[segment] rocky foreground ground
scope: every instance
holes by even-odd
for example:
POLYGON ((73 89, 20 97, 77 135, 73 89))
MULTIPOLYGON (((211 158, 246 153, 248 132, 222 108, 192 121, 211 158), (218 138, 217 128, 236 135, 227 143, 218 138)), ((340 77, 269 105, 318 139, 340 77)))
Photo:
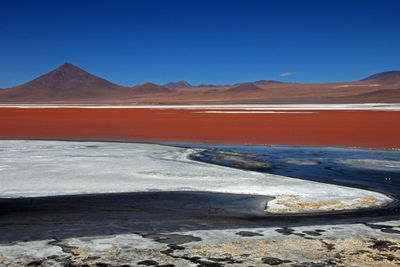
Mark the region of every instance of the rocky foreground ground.
POLYGON ((386 221, 388 222, 292 227, 212 230, 166 233, 132 234, 71 238, 60 240, 50 240, 23 242, 18 242, 0 245, 0 266, 274 266, 398 266, 400 262, 400 221, 386 221))

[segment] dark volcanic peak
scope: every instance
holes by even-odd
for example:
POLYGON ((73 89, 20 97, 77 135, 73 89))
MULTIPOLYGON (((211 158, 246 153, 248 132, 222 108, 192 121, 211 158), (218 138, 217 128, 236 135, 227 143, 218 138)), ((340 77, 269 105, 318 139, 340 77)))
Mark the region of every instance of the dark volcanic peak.
POLYGON ((65 63, 56 69, 33 80, 27 83, 26 83, 14 88, 20 88, 24 90, 48 90, 53 91, 76 90, 86 90, 91 89, 95 90, 100 89, 112 89, 119 86, 117 85, 98 77, 93 75, 74 65, 70 63, 65 63))
POLYGON ((85 71, 71 63, 67 62, 65 62, 65 63, 61 65, 56 69, 55 70, 66 72, 83 71, 85 71))
POLYGON ((164 85, 164 87, 171 89, 184 88, 192 88, 193 86, 189 83, 183 80, 176 82, 171 82, 164 85))
POLYGON ((388 72, 383 72, 372 75, 366 78, 361 80, 362 81, 379 80, 385 82, 400 82, 400 71, 386 71, 388 72))
POLYGON ((233 93, 250 92, 258 92, 264 90, 262 89, 254 84, 255 83, 245 83, 241 84, 238 84, 240 85, 231 88, 226 91, 233 93))
POLYGON ((89 73, 70 63, 65 63, 59 67, 33 80, 24 84, 14 87, 2 90, 0 93, 0 101, 12 102, 40 102, 85 100, 106 99, 110 98, 122 93, 123 87, 117 85, 89 73))
POLYGON ((166 93, 170 93, 171 91, 170 89, 163 86, 158 85, 153 83, 146 83, 144 84, 132 87, 132 91, 133 91, 135 95, 143 94, 147 94, 166 93))

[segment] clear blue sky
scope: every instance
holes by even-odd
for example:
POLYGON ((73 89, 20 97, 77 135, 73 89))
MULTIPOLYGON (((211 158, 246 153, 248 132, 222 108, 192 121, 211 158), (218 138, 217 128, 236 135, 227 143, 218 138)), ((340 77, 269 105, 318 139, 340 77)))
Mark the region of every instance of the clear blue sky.
POLYGON ((146 82, 165 83, 171 81, 186 80, 193 84, 206 83, 220 84, 269 79, 296 82, 324 82, 357 80, 377 72, 400 69, 400 0, 344 0, 252 1, 216 0, 158 1, 146 0, 138 1, 62 0, 42 1, 1 1, 0 7, 0 88, 21 84, 49 71, 66 62, 70 62, 94 74, 123 85, 133 85, 146 82), (279 76, 287 71, 294 74, 284 77, 279 76))

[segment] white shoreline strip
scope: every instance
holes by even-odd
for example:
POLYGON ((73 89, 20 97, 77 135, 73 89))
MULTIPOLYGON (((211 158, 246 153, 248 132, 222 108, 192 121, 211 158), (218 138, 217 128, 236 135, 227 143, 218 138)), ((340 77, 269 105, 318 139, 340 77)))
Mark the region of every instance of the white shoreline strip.
POLYGON ((282 111, 202 111, 200 112, 192 112, 195 113, 202 113, 225 114, 265 114, 312 114, 317 112, 300 112, 292 111, 288 112, 282 111))
POLYGON ((182 110, 193 109, 216 110, 365 110, 388 111, 400 111, 400 103, 368 103, 364 104, 279 104, 281 105, 273 104, 250 104, 242 105, 244 104, 227 105, 223 104, 219 105, 148 105, 97 105, 99 104, 94 105, 86 104, 88 105, 76 104, 4 104, 0 104, 0 108, 77 108, 100 109, 173 109, 182 110))

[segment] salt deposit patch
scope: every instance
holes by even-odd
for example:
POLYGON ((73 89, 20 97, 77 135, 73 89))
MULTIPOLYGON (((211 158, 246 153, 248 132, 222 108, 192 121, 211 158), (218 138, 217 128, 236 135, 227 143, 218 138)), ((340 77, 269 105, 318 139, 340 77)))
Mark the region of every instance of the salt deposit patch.
POLYGON ((309 166, 318 165, 321 164, 317 161, 311 160, 292 159, 286 159, 282 161, 286 162, 284 163, 295 165, 300 165, 309 166))
POLYGON ((193 161, 186 157, 195 150, 150 144, 90 142, 37 141, 0 141, 0 161, 10 167, 5 171, 0 172, 0 197, 7 198, 98 193, 160 191, 204 191, 225 193, 248 194, 273 196, 277 198, 268 203, 267 212, 291 212, 357 208, 361 207, 378 206, 388 203, 392 200, 383 194, 359 189, 326 184, 280 176, 236 169, 193 161))
POLYGON ((356 86, 363 87, 374 87, 381 86, 381 84, 363 84, 357 85, 353 84, 351 85, 339 85, 334 87, 337 88, 346 88, 351 86, 354 87, 358 87, 356 86))
MULTIPOLYGON (((146 266, 140 262, 151 259, 156 262, 151 266, 175 266, 179 267, 198 266, 201 261, 203 266, 221 266, 221 260, 224 266, 269 266, 268 259, 275 259, 275 265, 286 266, 399 266, 400 262, 400 238, 398 234, 382 232, 378 225, 370 224, 339 224, 335 225, 323 225, 288 227, 277 228, 273 227, 189 231, 155 235, 167 237, 153 240, 150 235, 128 234, 70 238, 58 240, 52 240, 17 242, 9 244, 0 244, 0 266, 34 266, 61 266, 65 266, 67 261, 70 265, 89 266, 120 266, 124 264, 131 266, 146 266), (176 246, 171 239, 167 241, 170 236, 192 237, 176 246), (237 235, 241 232, 252 233, 254 235, 237 235)), ((394 225, 393 228, 399 229, 399 221, 386 221, 386 225, 394 225)))
POLYGON ((365 159, 348 159, 346 160, 341 160, 340 162, 350 165, 351 165, 368 168, 374 168, 378 167, 389 168, 400 169, 400 161, 388 160, 365 159))

